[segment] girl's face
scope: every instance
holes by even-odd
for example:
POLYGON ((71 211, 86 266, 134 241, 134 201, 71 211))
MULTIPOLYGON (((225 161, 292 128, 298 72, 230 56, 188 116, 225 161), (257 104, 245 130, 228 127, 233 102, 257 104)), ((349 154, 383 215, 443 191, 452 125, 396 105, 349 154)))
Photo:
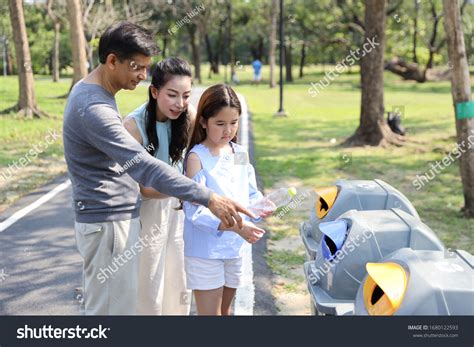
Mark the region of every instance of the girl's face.
POLYGON ((154 86, 150 86, 153 98, 157 100, 157 121, 165 121, 168 119, 174 120, 178 118, 183 111, 187 109, 191 92, 192 84, 192 79, 188 76, 174 76, 161 88, 158 91, 154 86))
POLYGON ((206 140, 212 145, 220 147, 227 145, 231 139, 235 138, 238 128, 239 114, 237 109, 229 107, 224 107, 213 117, 212 117, 207 120, 201 118, 201 124, 206 130, 207 136, 206 140))

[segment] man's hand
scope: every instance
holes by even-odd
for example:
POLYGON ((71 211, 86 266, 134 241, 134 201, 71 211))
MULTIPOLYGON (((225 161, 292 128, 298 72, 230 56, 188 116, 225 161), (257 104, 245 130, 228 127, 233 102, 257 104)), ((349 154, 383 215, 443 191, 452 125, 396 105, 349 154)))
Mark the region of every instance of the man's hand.
POLYGON ((209 210, 222 221, 222 227, 225 229, 231 229, 234 225, 236 221, 240 230, 243 226, 242 219, 238 213, 241 212, 252 218, 257 218, 254 214, 236 202, 228 198, 212 193, 208 206, 209 210))

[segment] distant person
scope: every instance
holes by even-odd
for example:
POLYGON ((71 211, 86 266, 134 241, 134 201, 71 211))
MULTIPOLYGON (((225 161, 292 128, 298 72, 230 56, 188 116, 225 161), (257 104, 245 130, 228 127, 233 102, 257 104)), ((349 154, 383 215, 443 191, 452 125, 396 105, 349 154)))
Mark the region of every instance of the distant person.
POLYGON ((252 62, 252 66, 254 71, 254 76, 253 83, 258 85, 261 80, 261 74, 262 62, 257 58, 252 62))
POLYGON ((134 90, 139 83, 146 79, 146 73, 151 61, 151 56, 159 52, 152 36, 148 30, 129 22, 119 22, 108 28, 100 38, 98 50, 100 65, 72 88, 64 113, 63 133, 65 156, 72 185, 75 214, 75 227, 77 247, 83 259, 84 310, 86 315, 132 315, 136 313, 138 278, 138 255, 148 243, 139 238, 140 228, 139 211, 140 207, 139 186, 150 187, 164 194, 205 206, 228 228, 234 227, 236 223, 242 228, 242 219, 237 212, 253 215, 238 203, 220 195, 180 174, 168 164, 151 156, 124 128, 116 103, 115 94, 122 89, 134 90))
POLYGON ((235 70, 232 74, 231 79, 231 80, 234 85, 238 85, 240 82, 236 72, 235 70))

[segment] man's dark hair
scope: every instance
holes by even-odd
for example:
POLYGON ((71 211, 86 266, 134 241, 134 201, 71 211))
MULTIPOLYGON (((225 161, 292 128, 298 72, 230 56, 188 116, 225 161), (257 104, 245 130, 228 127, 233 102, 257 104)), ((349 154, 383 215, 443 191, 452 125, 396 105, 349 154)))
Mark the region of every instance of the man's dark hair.
POLYGON ((108 55, 114 53, 120 60, 128 59, 137 54, 142 54, 146 56, 152 56, 157 54, 159 50, 153 39, 151 32, 140 26, 126 21, 120 21, 108 27, 101 37, 99 42, 99 46, 98 50, 100 63, 105 64, 108 55))

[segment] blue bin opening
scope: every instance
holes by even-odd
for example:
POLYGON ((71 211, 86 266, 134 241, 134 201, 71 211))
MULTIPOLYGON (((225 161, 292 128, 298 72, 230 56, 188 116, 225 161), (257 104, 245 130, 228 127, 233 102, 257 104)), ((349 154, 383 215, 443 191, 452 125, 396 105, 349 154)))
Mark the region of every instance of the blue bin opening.
POLYGON ((323 235, 322 242, 321 240, 322 253, 325 259, 329 260, 333 259, 337 251, 341 249, 347 236, 348 223, 342 219, 331 222, 326 222, 320 223, 319 227, 323 235))

